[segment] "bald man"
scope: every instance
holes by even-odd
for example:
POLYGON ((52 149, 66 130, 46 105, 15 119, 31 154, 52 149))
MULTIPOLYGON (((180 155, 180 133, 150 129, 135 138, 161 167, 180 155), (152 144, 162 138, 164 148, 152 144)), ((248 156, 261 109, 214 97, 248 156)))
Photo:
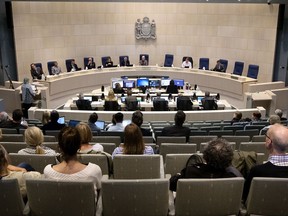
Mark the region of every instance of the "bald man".
POLYGON ((288 178, 288 155, 286 155, 288 148, 288 129, 282 125, 278 124, 275 124, 270 127, 265 136, 266 136, 265 147, 268 151, 269 155, 267 163, 255 166, 251 170, 246 180, 244 185, 243 200, 245 201, 248 195, 251 182, 252 182, 253 177, 271 177, 288 178))

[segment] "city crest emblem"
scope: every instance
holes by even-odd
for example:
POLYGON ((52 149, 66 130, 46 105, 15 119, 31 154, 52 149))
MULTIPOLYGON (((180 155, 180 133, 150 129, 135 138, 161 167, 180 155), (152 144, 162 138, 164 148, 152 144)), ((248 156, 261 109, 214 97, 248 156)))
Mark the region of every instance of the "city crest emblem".
POLYGON ((152 39, 156 39, 156 25, 154 19, 150 24, 148 17, 144 17, 142 23, 138 18, 135 24, 135 33, 136 39, 144 39, 146 40, 150 38, 152 39))

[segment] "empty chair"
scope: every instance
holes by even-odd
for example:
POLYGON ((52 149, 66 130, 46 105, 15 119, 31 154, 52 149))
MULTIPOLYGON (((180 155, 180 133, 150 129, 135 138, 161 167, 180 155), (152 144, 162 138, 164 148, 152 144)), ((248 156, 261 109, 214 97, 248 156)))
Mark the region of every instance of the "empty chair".
POLYGON ((148 179, 140 180, 102 180, 102 195, 103 211, 103 215, 107 216, 124 215, 131 215, 148 216, 163 215, 163 216, 168 214, 168 187, 169 183, 168 179, 160 179, 146 180, 148 179))
POLYGON ((92 142, 99 143, 115 143, 116 146, 119 146, 121 142, 121 137, 119 136, 105 136, 99 135, 101 136, 94 136, 92 137, 92 141, 90 142, 94 143, 92 142))
POLYGON ((105 67, 106 63, 109 58, 111 59, 111 57, 109 56, 103 56, 105 57, 101 57, 101 62, 103 67, 105 67))
POLYGON ((169 109, 168 105, 168 101, 166 100, 154 100, 153 103, 153 107, 154 111, 168 111, 169 109))
POLYGON ((59 147, 58 142, 45 142, 44 141, 43 146, 45 146, 52 149, 56 152, 60 153, 60 151, 59 147))
POLYGON ((44 142, 56 142, 56 137, 55 136, 45 135, 44 136, 44 142))
POLYGON ((254 177, 251 184, 247 201, 247 215, 260 215, 279 216, 283 216, 288 215, 288 204, 287 206, 288 198, 288 189, 287 191, 288 183, 288 178, 274 178, 258 177, 254 177))
POLYGON ((47 130, 43 133, 45 133, 45 135, 50 136, 54 136, 57 142, 58 139, 58 135, 60 131, 61 130, 47 130))
POLYGON ((206 143, 212 140, 217 138, 217 136, 190 136, 189 142, 192 143, 196 143, 197 145, 197 151, 201 150, 200 149, 200 144, 202 143, 206 143))
POLYGON ((257 79, 259 70, 259 66, 257 65, 251 65, 251 63, 248 67, 247 77, 254 78, 252 79, 257 79))
POLYGON ((200 130, 201 127, 205 127, 212 126, 212 123, 207 123, 201 122, 203 123, 193 123, 193 127, 198 127, 200 130))
POLYGON ((224 71, 222 72, 226 72, 228 65, 228 60, 224 59, 221 59, 219 60, 220 62, 224 67, 224 71))
POLYGON ((124 143, 124 132, 120 131, 102 131, 101 134, 101 136, 112 136, 110 137, 115 136, 116 138, 116 136, 120 137, 122 143, 123 141, 124 143))
POLYGON ((174 58, 174 55, 172 54, 166 54, 165 57, 164 63, 164 67, 172 67, 174 58))
POLYGON ((115 179, 150 179, 164 177, 164 170, 161 171, 161 166, 163 170, 163 165, 162 156, 158 155, 116 155, 113 159, 114 180, 115 179))
POLYGON ((152 136, 143 136, 143 139, 144 143, 153 143, 154 140, 152 136))
POLYGON ((249 142, 250 140, 250 136, 235 136, 229 135, 225 135, 221 137, 229 142, 235 142, 236 144, 236 148, 234 149, 238 150, 241 142, 249 142))
POLYGON ((168 154, 181 154, 190 153, 188 154, 196 153, 197 149, 197 145, 195 144, 190 144, 184 143, 186 144, 172 143, 162 143, 160 147, 160 153, 163 157, 164 163, 165 161, 167 153, 168 154))
POLYGON ((187 57, 188 59, 191 63, 192 69, 193 67, 193 58, 188 56, 184 56, 182 59, 182 61, 183 63, 186 59, 187 57))
POLYGON ((52 68, 54 65, 55 61, 48 61, 47 64, 48 71, 49 75, 52 75, 52 68))
POLYGON ((217 137, 221 137, 226 135, 233 136, 234 133, 233 130, 210 130, 209 133, 209 135, 215 136, 216 135, 217 137))
POLYGON ((239 209, 241 204, 241 200, 244 182, 243 178, 238 177, 236 178, 206 179, 179 179, 177 186, 177 197, 175 203, 175 211, 176 215, 238 215, 239 209))
POLYGON ((45 179, 40 179, 34 180, 30 179, 26 181, 28 201, 31 215, 61 215, 65 216, 74 215, 85 215, 94 216, 96 211, 94 183, 91 181, 85 181, 81 180, 73 181, 64 181, 45 179))
POLYGON ((0 144, 5 148, 8 153, 18 153, 18 151, 27 147, 26 143, 24 142, 1 142, 0 144))
POLYGON ((180 173, 183 168, 185 168, 187 161, 192 154, 187 154, 187 153, 185 154, 168 154, 166 155, 165 164, 165 174, 169 174, 172 176, 176 174, 176 173, 180 173))
POLYGON ((20 216, 24 215, 23 213, 24 207, 24 203, 20 191, 18 181, 15 177, 15 179, 2 179, 0 182, 0 192, 1 190, 0 200, 1 206, 0 211, 0 215, 11 216, 20 216))
POLYGON ((252 129, 250 130, 239 130, 235 131, 235 136, 250 136, 250 141, 252 138, 252 137, 259 134, 259 130, 257 129, 252 129))
POLYGON ((207 127, 201 127, 200 130, 204 130, 208 132, 212 130, 221 130, 221 127, 219 126, 209 126, 207 127))
POLYGON ((177 136, 178 137, 173 136, 175 137, 171 136, 158 136, 156 142, 157 145, 160 146, 161 146, 162 143, 186 143, 186 137, 184 136, 179 137, 177 136))
POLYGON ((107 111, 119 111, 121 107, 119 105, 117 101, 105 101, 104 106, 104 110, 107 111))
POLYGON ((235 135, 235 131, 239 130, 243 130, 244 129, 244 125, 234 125, 236 126, 233 125, 231 126, 223 126, 223 130, 233 130, 233 131, 235 135))
POLYGON ((13 128, 1 128, 2 134, 19 134, 19 129, 13 128))
POLYGON ((139 61, 141 61, 143 55, 144 57, 145 55, 145 60, 147 61, 147 65, 149 65, 149 55, 147 54, 140 54, 139 57, 139 61))
POLYGON ((268 153, 269 154, 266 148, 265 147, 265 142, 241 142, 239 148, 239 150, 244 151, 253 151, 257 153, 264 153, 264 154, 267 160, 268 157, 268 153))
POLYGON ((244 128, 244 130, 258 129, 258 131, 259 131, 265 127, 265 125, 246 125, 244 128))
POLYGON ((23 142, 24 140, 23 134, 3 134, 2 137, 1 142, 23 142))
POLYGON ((188 110, 192 110, 193 106, 193 104, 190 98, 190 97, 185 96, 181 96, 177 98, 177 110, 187 111, 188 110))
POLYGON ((208 132, 204 130, 203 131, 199 130, 190 130, 190 137, 193 136, 204 136, 208 135, 208 132))
POLYGON ((243 72, 244 64, 244 62, 242 62, 236 61, 234 65, 233 74, 241 76, 243 72))
POLYGON ((209 70, 209 58, 200 58, 199 61, 199 69, 208 70, 209 70))
POLYGON ((71 68, 71 62, 75 59, 66 59, 65 62, 67 72, 71 72, 70 71, 69 69, 71 68))
POLYGON ((251 142, 265 142, 266 137, 264 136, 266 135, 255 135, 257 136, 253 136, 251 142))

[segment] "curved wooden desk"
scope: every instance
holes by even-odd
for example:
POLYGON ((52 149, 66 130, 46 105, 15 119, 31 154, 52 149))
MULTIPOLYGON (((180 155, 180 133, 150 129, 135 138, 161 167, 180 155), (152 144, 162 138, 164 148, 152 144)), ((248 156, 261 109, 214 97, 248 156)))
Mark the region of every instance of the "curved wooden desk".
POLYGON ((225 96, 239 100, 243 100, 248 84, 257 82, 256 79, 223 73, 211 71, 206 71, 195 69, 178 68, 170 67, 146 66, 136 66, 134 67, 120 67, 91 70, 84 70, 75 72, 63 73, 57 76, 48 76, 44 84, 48 89, 46 93, 46 101, 47 107, 42 107, 52 109, 65 103, 70 98, 71 98, 80 92, 89 92, 104 85, 105 86, 110 85, 111 81, 111 78, 115 78, 123 76, 139 75, 140 76, 149 76, 153 75, 162 76, 168 76, 172 79, 183 79, 191 84, 192 86, 196 84, 200 87, 202 91, 208 91, 218 93, 225 96))

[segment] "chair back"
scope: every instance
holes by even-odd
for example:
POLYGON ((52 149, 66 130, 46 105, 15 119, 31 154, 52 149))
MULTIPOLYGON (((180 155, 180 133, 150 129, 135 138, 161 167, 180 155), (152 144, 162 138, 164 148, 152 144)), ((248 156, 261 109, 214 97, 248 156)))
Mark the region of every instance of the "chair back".
POLYGON ((117 101, 105 101, 104 106, 104 110, 107 111, 119 111, 119 105, 117 101))
POLYGON ((141 60, 142 56, 145 56, 145 58, 147 61, 147 65, 149 65, 149 54, 140 54, 139 57, 139 62, 141 60))
POLYGON ((65 60, 66 70, 67 72, 71 72, 68 70, 70 69, 72 60, 75 60, 73 59, 67 59, 65 60))
POLYGON ((159 147, 160 147, 162 143, 175 143, 182 144, 186 143, 186 137, 184 136, 157 136, 156 143, 159 147))
POLYGON ((168 111, 169 109, 168 105, 168 101, 164 100, 157 100, 156 98, 153 102, 153 107, 154 111, 168 111))
POLYGON ((155 179, 149 180, 145 179, 137 180, 114 180, 111 179, 107 180, 102 180, 102 195, 103 211, 103 215, 107 216, 124 215, 152 216, 159 215, 168 215, 168 190, 169 192, 168 186, 169 184, 168 179, 155 179))
POLYGON ((186 144, 172 143, 162 143, 160 147, 160 153, 163 157, 163 158, 165 164, 166 155, 169 154, 188 154, 196 153, 197 149, 197 145, 195 144, 190 144, 184 143, 186 144))
POLYGON ((164 63, 164 67, 172 67, 174 58, 174 55, 172 54, 166 54, 165 57, 164 63))
POLYGON ((127 102, 126 106, 126 110, 129 111, 135 111, 139 109, 139 103, 136 99, 136 101, 131 101, 127 102))
POLYGON ((187 57, 191 63, 192 69, 193 67, 193 58, 188 56, 184 56, 182 59, 182 61, 183 63, 186 59, 187 57))
POLYGON ((175 204, 175 211, 176 215, 215 215, 213 216, 222 215, 238 215, 241 203, 241 200, 244 182, 244 178, 237 177, 235 178, 207 179, 179 179, 177 185, 177 198, 175 204), (228 205, 223 205, 224 202, 228 205))
POLYGON ((121 66, 125 66, 121 64, 123 63, 121 62, 123 62, 125 57, 127 57, 128 62, 129 60, 129 56, 125 55, 121 56, 119 56, 119 65, 121 66))
POLYGON ((204 69, 205 67, 205 70, 209 70, 209 58, 200 58, 199 61, 199 69, 204 69))
POLYGON ((73 181, 64 181, 45 179, 28 179, 26 182, 28 200, 31 216, 42 215, 60 215, 64 216, 75 215, 80 215, 95 216, 96 209, 95 198, 95 192, 94 185, 92 181, 85 181, 81 180, 73 181))
POLYGON ((0 215, 7 216, 13 216, 17 215, 18 216, 23 216, 24 204, 20 191, 18 181, 17 179, 3 179, 1 180, 0 181, 0 192, 1 190, 0 200, 1 206, 0 211, 0 215))
POLYGON ((185 97, 186 96, 182 97, 178 97, 177 100, 177 109, 180 110, 185 111, 192 110, 193 106, 193 104, 190 98, 189 97, 185 97))
POLYGON ((52 75, 52 68, 54 65, 55 61, 48 61, 47 63, 47 67, 49 75, 52 75))
POLYGON ((192 153, 181 154, 177 153, 178 154, 168 154, 166 155, 165 164, 165 174, 175 175, 176 173, 180 173, 183 168, 185 168, 187 161, 192 154, 192 153))
POLYGON ((8 153, 18 153, 18 151, 27 147, 27 144, 24 142, 1 142, 0 144, 3 146, 8 153))
POLYGON ((228 65, 228 60, 224 59, 221 59, 219 60, 220 62, 224 67, 224 71, 222 72, 226 72, 228 65))
POLYGON ((22 142, 24 141, 24 137, 23 134, 2 134, 2 137, 1 142, 22 142))
POLYGON ((111 155, 105 154, 78 154, 78 157, 79 161, 85 164, 88 164, 89 162, 97 165, 100 167, 103 175, 110 175, 110 174, 112 170, 112 159, 111 155))
POLYGON ((106 63, 109 58, 112 58, 109 56, 103 56, 105 57, 101 57, 101 62, 103 66, 104 68, 106 64, 106 63))
POLYGON ((247 76, 248 77, 252 78, 257 79, 259 70, 259 66, 257 65, 251 65, 251 63, 248 67, 248 71, 247 76))
POLYGON ((206 143, 212 140, 217 138, 217 136, 190 136, 189 138, 189 142, 192 143, 196 143, 197 145, 197 151, 201 150, 200 149, 200 144, 202 143, 206 143))
MULTIPOLYGON (((92 137, 92 141, 90 142, 101 143, 115 143, 116 146, 119 146, 121 142, 121 136, 119 135, 115 135, 117 136, 113 135, 113 137, 111 132, 111 135, 107 135, 105 136, 104 134, 104 136, 100 134, 100 136, 94 136, 92 137)), ((107 134, 109 133, 104 133, 107 134)), ((113 134, 115 134, 114 132, 113 134)))
POLYGON ((236 61, 234 65, 234 67, 233 74, 241 76, 243 72, 244 64, 244 62, 242 62, 236 61))
POLYGON ((43 71, 42 64, 42 63, 34 63, 34 64, 36 67, 37 69, 38 67, 41 68, 43 71))

